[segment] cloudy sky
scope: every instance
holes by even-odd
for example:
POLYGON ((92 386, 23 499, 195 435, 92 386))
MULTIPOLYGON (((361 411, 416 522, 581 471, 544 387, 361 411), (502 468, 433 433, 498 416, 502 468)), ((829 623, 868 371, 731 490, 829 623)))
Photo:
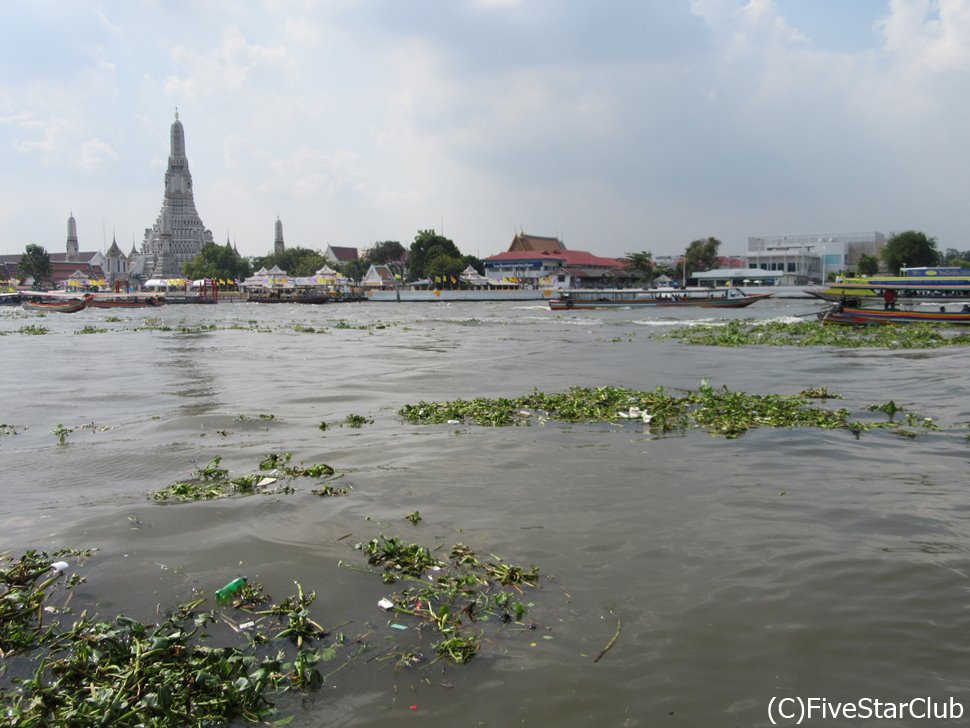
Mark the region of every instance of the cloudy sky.
POLYGON ((741 253, 750 235, 917 229, 937 238, 940 248, 970 249, 970 0, 223 0, 6 0, 0 32, 0 253, 20 252, 28 242, 63 251, 68 214, 73 210, 83 251, 102 249, 114 234, 126 253, 159 214, 171 126, 177 106, 184 128, 198 211, 218 242, 233 241, 245 256, 270 253, 276 216, 281 216, 287 245, 323 249, 327 244, 365 247, 383 239, 409 243, 422 228, 443 231, 465 253, 485 257, 506 249, 516 231, 560 236, 568 247, 613 257, 647 249, 659 256, 679 253, 696 237, 718 236, 724 253, 741 253))

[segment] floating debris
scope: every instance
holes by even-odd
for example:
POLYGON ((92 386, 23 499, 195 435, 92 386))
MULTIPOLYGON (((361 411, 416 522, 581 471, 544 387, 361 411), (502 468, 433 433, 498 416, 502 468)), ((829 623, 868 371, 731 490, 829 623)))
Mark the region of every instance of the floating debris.
POLYGON ((456 663, 463 664, 473 658, 481 647, 482 635, 472 631, 470 625, 481 626, 494 616, 502 624, 521 621, 528 608, 520 599, 524 587, 538 587, 540 574, 536 565, 527 569, 507 563, 492 553, 489 561, 481 561, 472 550, 463 544, 455 544, 450 551, 450 563, 433 558, 430 548, 382 536, 358 547, 367 555, 369 564, 380 566, 384 583, 411 582, 410 586, 377 602, 380 608, 416 618, 439 634, 442 638, 433 644, 437 655, 456 663))
MULTIPOLYGON (((751 394, 730 391, 725 387, 717 389, 704 380, 698 389, 673 395, 660 386, 649 392, 614 386, 574 387, 563 393, 546 393, 535 390, 530 394, 514 398, 459 400, 444 402, 421 402, 403 406, 398 413, 405 421, 415 424, 442 424, 455 419, 487 426, 529 425, 532 420, 517 416, 524 409, 541 414, 540 421, 553 420, 568 422, 615 422, 639 420, 655 435, 695 428, 703 429, 715 435, 734 438, 754 427, 849 429, 897 428, 897 422, 849 423, 849 409, 828 410, 812 406, 808 395, 751 394)), ((827 398, 835 399, 838 395, 826 392, 827 398)))
POLYGON ((348 414, 343 422, 343 425, 352 428, 360 428, 366 424, 371 424, 375 421, 364 416, 356 414, 348 414))
MULTIPOLYGON (((52 562, 48 555, 30 550, 17 561, 0 555, 0 656, 19 656, 35 664, 26 674, 10 678, 0 670, 0 712, 8 725, 108 725, 130 728, 137 726, 228 725, 240 721, 265 722, 277 713, 268 696, 290 690, 313 691, 324 683, 317 664, 342 645, 338 638, 324 648, 327 632, 307 615, 316 594, 305 594, 298 583, 295 595, 260 611, 243 610, 249 619, 237 627, 225 614, 221 617, 245 643, 218 647, 208 643, 208 626, 220 618, 213 612, 198 611, 205 599, 178 605, 156 624, 145 624, 120 614, 110 621, 85 613, 69 625, 66 592, 85 580, 76 575, 58 585, 61 572, 49 573, 64 562, 52 562)), ((63 550, 54 555, 72 553, 83 559, 91 552, 63 550)), ((263 595, 248 604, 269 599, 263 595)))
MULTIPOLYGON (((274 453, 263 457, 259 463, 259 470, 263 472, 234 476, 225 468, 221 466, 221 456, 216 456, 205 466, 196 470, 194 479, 179 481, 152 494, 154 501, 178 503, 201 500, 212 500, 237 495, 251 495, 259 493, 292 493, 296 490, 286 483, 274 490, 267 490, 268 486, 275 484, 282 478, 290 480, 304 477, 318 479, 329 478, 335 475, 334 468, 325 464, 290 466, 291 453, 274 453)), ((346 495, 349 490, 326 487, 312 491, 318 495, 346 495)))
POLYGON ((903 326, 873 326, 859 327, 823 325, 819 322, 803 321, 792 322, 731 320, 722 325, 702 325, 673 329, 654 336, 661 339, 673 339, 693 345, 737 347, 742 346, 830 346, 844 348, 929 349, 945 346, 970 346, 970 335, 933 324, 916 323, 903 326))

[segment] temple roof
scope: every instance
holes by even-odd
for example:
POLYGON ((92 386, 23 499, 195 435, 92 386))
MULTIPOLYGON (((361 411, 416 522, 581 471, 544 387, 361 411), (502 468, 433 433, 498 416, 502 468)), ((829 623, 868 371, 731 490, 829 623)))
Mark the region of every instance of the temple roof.
POLYGON ((566 247, 559 238, 530 235, 520 231, 514 238, 509 248, 509 251, 565 251, 566 247))

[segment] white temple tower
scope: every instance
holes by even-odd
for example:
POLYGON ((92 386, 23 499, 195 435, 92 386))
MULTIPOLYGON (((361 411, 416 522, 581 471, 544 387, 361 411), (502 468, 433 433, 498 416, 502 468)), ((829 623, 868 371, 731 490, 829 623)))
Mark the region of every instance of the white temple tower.
POLYGON ((285 247, 283 235, 282 223, 278 216, 275 226, 274 251, 274 256, 279 256, 283 254, 285 250, 285 247))
POLYGON ((66 256, 65 261, 74 262, 80 261, 79 248, 79 243, 77 235, 76 221, 71 211, 68 219, 66 249, 66 256))
POLYGON ((142 270, 154 277, 170 278, 182 276, 183 265, 198 255, 203 245, 212 242, 212 232, 205 228, 196 209, 192 185, 192 180, 185 151, 184 130, 176 109, 175 119, 171 127, 171 147, 165 179, 165 187, 161 211, 152 228, 146 228, 142 251, 144 262, 142 270))

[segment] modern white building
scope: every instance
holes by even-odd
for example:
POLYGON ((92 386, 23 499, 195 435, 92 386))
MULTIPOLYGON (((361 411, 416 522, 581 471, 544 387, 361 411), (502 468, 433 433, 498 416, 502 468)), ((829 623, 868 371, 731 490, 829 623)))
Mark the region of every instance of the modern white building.
POLYGON ((878 257, 885 242, 885 236, 878 232, 842 232, 748 237, 747 267, 783 273, 780 285, 805 285, 811 281, 822 282, 830 271, 839 272, 845 271, 857 265, 861 254, 868 254, 878 257))
POLYGON ((699 285, 713 287, 730 286, 775 286, 785 275, 780 271, 769 271, 753 268, 722 268, 703 272, 695 272, 689 277, 699 285))

